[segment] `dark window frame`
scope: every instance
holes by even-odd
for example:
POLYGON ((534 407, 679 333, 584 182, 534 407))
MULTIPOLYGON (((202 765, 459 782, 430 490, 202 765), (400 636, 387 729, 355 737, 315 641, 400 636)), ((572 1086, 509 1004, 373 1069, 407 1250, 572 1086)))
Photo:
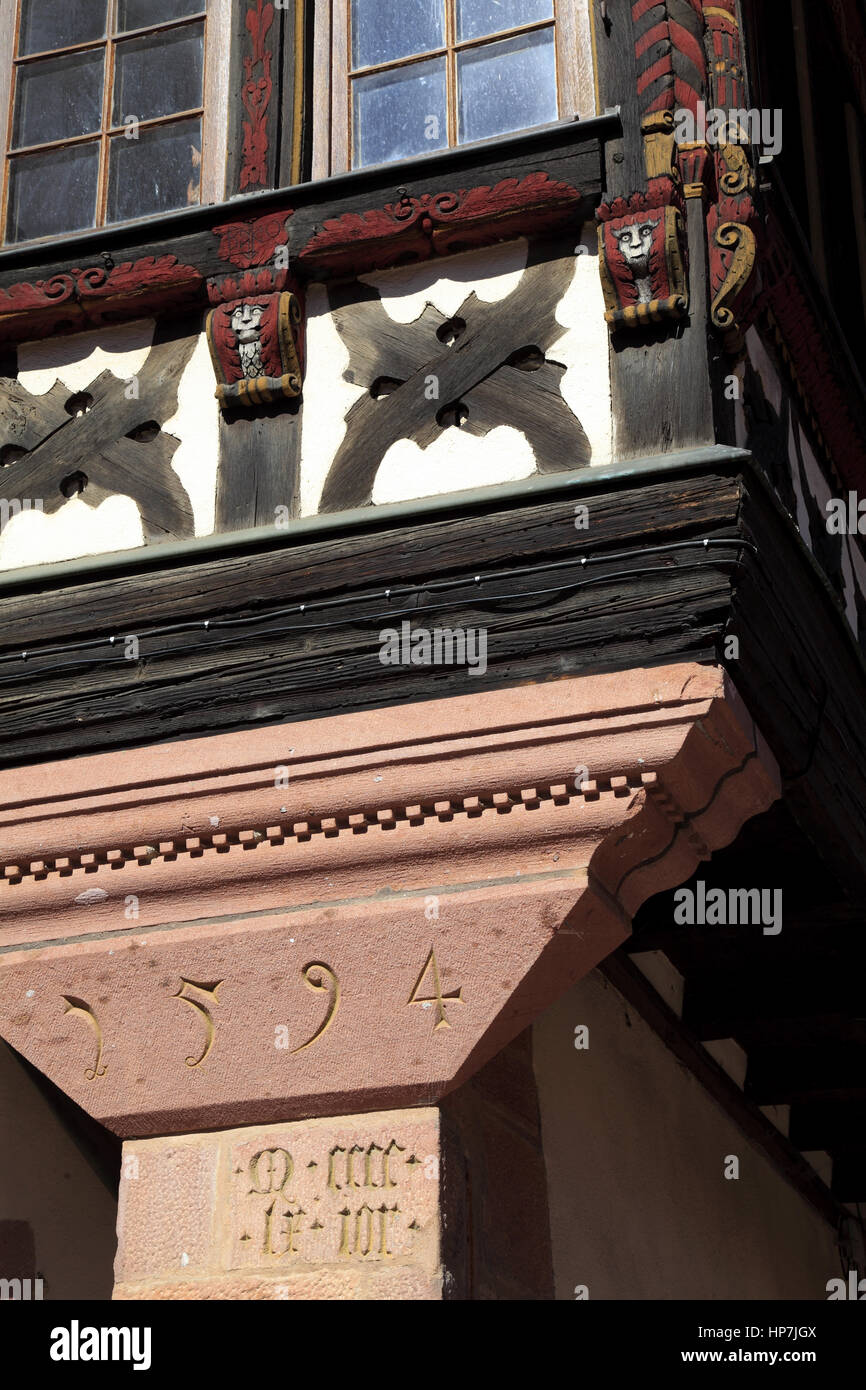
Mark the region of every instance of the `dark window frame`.
POLYGON ((106 221, 109 187, 109 161, 111 141, 124 133, 127 123, 112 124, 116 45, 160 33, 173 33, 204 21, 202 100, 196 107, 140 121, 139 129, 142 133, 189 118, 201 120, 200 205, 222 201, 224 195, 228 90, 228 28, 231 7, 222 0, 200 0, 196 10, 188 15, 123 32, 117 30, 118 0, 109 0, 105 36, 52 50, 19 56, 17 52, 23 0, 0 0, 0 54, 5 55, 0 71, 0 137, 3 165, 0 177, 0 246, 18 246, 59 239, 65 233, 7 242, 11 159, 35 156, 99 143, 99 157, 95 217, 88 230, 124 224, 106 221), (12 147, 17 71, 36 62, 102 50, 105 64, 100 130, 28 146, 12 147))
POLYGON ((555 34, 558 118, 589 117, 596 115, 596 94, 589 0, 554 0, 554 17, 503 30, 480 39, 457 41, 453 0, 446 0, 447 26, 445 47, 357 70, 350 67, 350 0, 315 0, 313 106, 314 122, 312 175, 314 179, 347 172, 352 166, 352 76, 406 67, 447 53, 448 83, 448 145, 442 148, 466 148, 470 144, 483 146, 484 141, 456 143, 456 91, 453 77, 457 51, 477 48, 552 26, 555 34))

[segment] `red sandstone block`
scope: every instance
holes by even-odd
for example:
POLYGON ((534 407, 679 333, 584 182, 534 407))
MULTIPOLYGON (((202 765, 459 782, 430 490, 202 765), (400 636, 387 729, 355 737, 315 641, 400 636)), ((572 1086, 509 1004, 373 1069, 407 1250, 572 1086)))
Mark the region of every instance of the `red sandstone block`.
POLYGON ((218 1257, 219 1214, 216 1190, 218 1146, 215 1136, 200 1135, 131 1142, 124 1145, 118 1216, 118 1246, 114 1274, 119 1284, 158 1278, 165 1280, 206 1273, 218 1257))

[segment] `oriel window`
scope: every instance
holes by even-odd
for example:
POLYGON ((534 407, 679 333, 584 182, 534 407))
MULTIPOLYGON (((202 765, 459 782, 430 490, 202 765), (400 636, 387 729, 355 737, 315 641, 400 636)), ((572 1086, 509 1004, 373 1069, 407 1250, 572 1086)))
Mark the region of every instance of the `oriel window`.
MULTIPOLYGON (((319 92, 325 86, 325 60, 330 59, 330 139, 327 154, 320 133, 314 157, 316 175, 411 158, 431 152, 553 122, 562 117, 592 114, 588 20, 582 0, 326 0, 318 15, 317 62, 319 92)), ((320 97, 316 107, 320 120, 328 108, 320 97)))
POLYGON ((10 0, 12 8, 12 51, 3 199, 4 241, 10 243, 54 236, 101 225, 134 220, 202 201, 203 141, 207 64, 208 60, 206 0, 10 0))

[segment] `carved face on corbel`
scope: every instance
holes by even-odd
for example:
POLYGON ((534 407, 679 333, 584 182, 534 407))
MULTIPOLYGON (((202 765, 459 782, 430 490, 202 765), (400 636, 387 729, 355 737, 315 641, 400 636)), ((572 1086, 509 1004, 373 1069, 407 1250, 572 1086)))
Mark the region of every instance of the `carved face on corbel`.
POLYGON ((230 323, 239 343, 249 343, 259 340, 261 321, 265 306, 260 304, 256 305, 243 302, 232 313, 230 323))
POLYGON ((648 206, 643 195, 635 195, 630 199, 616 201, 599 209, 600 270, 605 297, 607 322, 614 326, 634 326, 645 322, 680 317, 687 311, 688 295, 685 267, 683 219, 677 207, 671 206, 648 206))
POLYGON ((653 246, 653 240, 660 218, 634 223, 614 232, 614 236, 627 266, 631 273, 638 291, 638 303, 649 303, 653 297, 650 276, 650 259, 653 246))
POLYGON ((301 393, 300 334, 301 313, 298 298, 289 292, 260 295, 253 300, 236 299, 215 308, 208 316, 207 333, 218 384, 216 395, 224 408, 248 407, 271 402, 276 397, 294 398, 301 393))
POLYGON ((235 337, 244 379, 253 379, 265 375, 261 351, 261 328, 262 318, 265 308, 264 304, 252 304, 244 302, 237 306, 231 314, 230 325, 235 337))

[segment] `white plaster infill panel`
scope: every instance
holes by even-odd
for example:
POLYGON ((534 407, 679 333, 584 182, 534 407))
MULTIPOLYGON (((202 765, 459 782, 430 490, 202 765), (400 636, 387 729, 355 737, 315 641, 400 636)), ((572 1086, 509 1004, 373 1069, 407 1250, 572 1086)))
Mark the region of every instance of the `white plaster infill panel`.
POLYGON ((181 440, 172 460, 172 467, 189 496, 195 522, 196 537, 212 534, 214 530, 217 476, 219 452, 219 409, 215 398, 214 372, 206 336, 203 331, 199 336, 193 353, 180 379, 178 390, 178 408, 175 414, 163 424, 163 431, 181 440))
MULTIPOLYGON (((40 499, 31 499, 30 507, 11 517, 0 536, 0 570, 50 563, 141 547, 145 541, 138 507, 132 498, 119 493, 93 508, 84 498, 75 497, 52 513, 41 511, 40 499)), ((118 379, 118 389, 126 389, 144 367, 153 343, 155 320, 143 319, 129 323, 21 344, 18 349, 18 381, 32 396, 44 395, 59 381, 72 396, 84 391, 106 370, 118 379)), ((178 408, 172 418, 160 423, 164 431, 180 441, 171 463, 190 499, 197 537, 213 533, 219 441, 219 413, 214 397, 213 372, 206 340, 202 332, 178 385, 178 408)))
POLYGON ((145 544, 139 510, 131 497, 119 495, 107 498, 97 507, 91 507, 76 495, 52 514, 31 510, 10 518, 0 537, 0 570, 56 563, 86 556, 136 548, 145 544))
POLYGON ((121 381, 128 382, 141 371, 152 346, 155 324, 154 319, 144 319, 63 337, 50 338, 21 344, 18 349, 18 378, 21 385, 33 395, 42 395, 49 391, 56 381, 60 381, 74 394, 85 390, 103 371, 108 370, 121 381))
MULTIPOLYGON (((504 421, 481 437, 451 426, 424 450, 410 438, 397 441, 384 453, 373 488, 373 504, 392 503, 525 479, 536 473, 537 461, 526 435, 504 421)), ((563 399, 582 424, 592 447, 592 466, 605 466, 611 462, 612 422, 608 338, 593 229, 587 227, 575 249, 574 274, 555 314, 564 331, 547 356, 565 367, 561 385, 563 399)), ((515 291, 526 268, 528 243, 522 240, 367 275, 360 280, 375 289, 389 318, 398 325, 416 322, 430 305, 447 319, 455 316, 472 293, 485 304, 503 300, 515 291)), ((350 355, 335 325, 324 286, 316 285, 307 294, 307 365, 301 457, 301 515, 316 514, 327 473, 346 435, 346 416, 354 403, 365 394, 365 387, 345 381, 350 355)))
POLYGON ((319 283, 307 287, 306 360, 301 451, 300 509, 302 516, 316 515, 328 470, 346 434, 345 419, 351 407, 365 392, 364 388, 345 381, 344 373, 349 367, 349 353, 336 327, 325 287, 319 283))
POLYGON ((409 323, 418 319, 429 303, 447 318, 453 317, 473 291, 482 302, 493 303, 505 298, 517 288, 527 262, 528 242, 522 238, 513 242, 467 252, 445 259, 433 260, 361 276, 361 282, 376 288, 388 316, 398 323, 409 323))

